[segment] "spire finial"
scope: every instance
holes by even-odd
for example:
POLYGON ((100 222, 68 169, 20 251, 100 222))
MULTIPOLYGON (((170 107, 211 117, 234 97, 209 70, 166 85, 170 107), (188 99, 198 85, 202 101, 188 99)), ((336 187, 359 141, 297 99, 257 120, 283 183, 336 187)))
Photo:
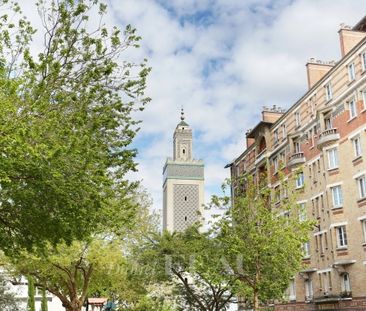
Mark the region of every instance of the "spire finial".
POLYGON ((183 122, 185 118, 184 114, 184 110, 182 106, 181 111, 181 116, 180 118, 183 122))

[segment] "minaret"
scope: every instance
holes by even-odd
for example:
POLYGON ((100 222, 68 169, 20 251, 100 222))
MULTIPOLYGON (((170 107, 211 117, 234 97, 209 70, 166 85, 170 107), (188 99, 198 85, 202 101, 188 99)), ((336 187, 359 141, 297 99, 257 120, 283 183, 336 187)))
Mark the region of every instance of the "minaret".
POLYGON ((192 130, 189 125, 185 122, 185 118, 183 108, 181 114, 181 120, 176 127, 173 137, 173 158, 168 158, 164 166, 163 173, 164 178, 163 185, 163 229, 171 231, 182 231, 195 222, 200 220, 203 212, 204 196, 204 164, 202 160, 193 160, 192 130))

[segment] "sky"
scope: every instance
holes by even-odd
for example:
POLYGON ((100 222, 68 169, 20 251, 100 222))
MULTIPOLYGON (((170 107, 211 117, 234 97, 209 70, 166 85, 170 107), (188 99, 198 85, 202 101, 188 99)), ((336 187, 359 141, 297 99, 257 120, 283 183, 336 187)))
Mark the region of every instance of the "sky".
MULTIPOLYGON (((184 107, 187 123, 192 127, 194 135, 193 157, 205 160, 205 194, 207 202, 211 195, 220 192, 220 186, 230 172, 223 167, 245 150, 245 131, 258 123, 262 107, 275 105, 285 108, 289 107, 307 91, 305 63, 312 57, 323 60, 338 60, 340 56, 338 32, 341 23, 354 26, 366 13, 366 4, 363 0, 174 0, 108 0, 108 24, 115 24, 122 28, 130 23, 142 38, 140 49, 126 50, 125 58, 138 62, 145 58, 153 69, 148 79, 146 93, 152 100, 143 112, 139 112, 135 117, 142 120, 141 128, 133 144, 138 150, 138 172, 128 176, 141 181, 153 197, 153 210, 162 210, 162 171, 166 158, 172 155, 172 136, 180 117, 180 108, 184 107)), ((34 0, 20 2, 25 8, 25 12, 30 12, 29 7, 34 0)), ((39 20, 35 14, 29 17, 37 27, 39 20)))

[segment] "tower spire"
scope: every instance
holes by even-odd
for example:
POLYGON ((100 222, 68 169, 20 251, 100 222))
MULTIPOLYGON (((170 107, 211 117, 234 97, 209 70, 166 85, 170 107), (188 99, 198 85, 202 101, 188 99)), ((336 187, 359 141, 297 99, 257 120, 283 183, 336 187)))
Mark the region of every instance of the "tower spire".
POLYGON ((184 121, 185 119, 184 110, 182 106, 181 111, 181 118, 180 116, 181 121, 184 121))

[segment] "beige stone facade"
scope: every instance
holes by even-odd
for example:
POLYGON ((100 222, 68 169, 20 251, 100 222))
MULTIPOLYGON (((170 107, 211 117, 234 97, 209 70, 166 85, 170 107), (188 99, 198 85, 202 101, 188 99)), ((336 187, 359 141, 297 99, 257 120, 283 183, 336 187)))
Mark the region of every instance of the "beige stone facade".
MULTIPOLYGON (((298 203, 306 209, 307 217, 317 221, 314 231, 309 233, 309 242, 304 245, 304 270, 292 280, 287 295, 288 303, 275 305, 276 310, 366 310, 366 19, 362 19, 354 28, 343 26, 339 32, 342 58, 337 62, 324 62, 311 59, 307 66, 309 91, 285 112, 276 107, 264 108, 262 119, 255 128, 247 131, 246 138, 247 147, 243 153, 230 164, 232 179, 243 174, 251 174, 257 181, 263 171, 268 177, 267 183, 280 194, 273 199, 279 202, 284 195, 278 176, 280 171, 290 177, 300 170, 294 186, 298 195, 298 203)), ((232 191, 234 201, 238 185, 232 184, 232 191)))

